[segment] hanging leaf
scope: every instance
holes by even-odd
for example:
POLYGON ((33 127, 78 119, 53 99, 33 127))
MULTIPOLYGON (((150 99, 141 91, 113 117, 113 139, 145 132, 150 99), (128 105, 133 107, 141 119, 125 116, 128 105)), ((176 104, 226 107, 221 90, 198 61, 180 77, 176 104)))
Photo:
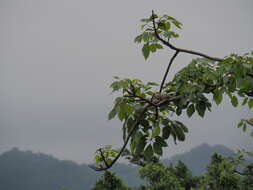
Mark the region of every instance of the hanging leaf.
POLYGON ((188 117, 191 117, 194 113, 195 111, 194 104, 191 104, 189 107, 188 105, 187 112, 188 117))
POLYGON ((196 105, 196 109, 198 113, 201 117, 204 117, 205 112, 206 108, 205 104, 202 103, 204 102, 198 102, 196 105))
POLYGON ((168 146, 166 142, 162 137, 158 136, 156 136, 155 139, 155 144, 156 142, 159 146, 163 147, 167 147, 168 146))
POLYGON ((150 160, 153 155, 153 149, 150 143, 145 150, 144 155, 144 156, 146 160, 150 160))
POLYGON ((249 108, 251 109, 253 106, 253 99, 249 99, 248 104, 249 108))
POLYGON ((138 35, 134 40, 135 43, 141 43, 142 39, 142 34, 140 35, 138 35))
POLYGON ((146 136, 143 135, 139 140, 137 144, 136 151, 135 149, 135 154, 137 154, 137 155, 141 153, 142 151, 143 153, 144 148, 146 145, 146 136))
POLYGON ((142 52, 145 59, 145 61, 148 57, 150 53, 149 45, 147 43, 143 45, 142 52))
POLYGON ((163 152, 162 149, 162 148, 159 143, 155 142, 153 145, 154 152, 159 155, 161 156, 163 152))
POLYGON ((213 96, 213 98, 216 104, 219 105, 221 102, 223 98, 222 93, 222 91, 220 90, 215 90, 213 96))
POLYGON ((238 100, 236 96, 232 96, 231 101, 232 105, 235 107, 237 107, 238 103, 238 100))

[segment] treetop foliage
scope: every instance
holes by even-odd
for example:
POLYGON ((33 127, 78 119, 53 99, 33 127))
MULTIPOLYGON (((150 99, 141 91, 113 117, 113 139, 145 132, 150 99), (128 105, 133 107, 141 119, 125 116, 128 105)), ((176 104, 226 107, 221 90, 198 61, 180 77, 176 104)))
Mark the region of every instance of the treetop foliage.
MULTIPOLYGON (((151 16, 147 18, 141 19, 142 25, 141 24, 142 33, 135 38, 134 42, 142 44, 142 53, 145 59, 149 58, 150 53, 154 53, 158 50, 168 47, 175 52, 170 61, 160 84, 153 82, 144 82, 138 79, 123 79, 114 76, 115 80, 111 85, 112 90, 120 95, 114 100, 114 106, 108 116, 108 120, 117 117, 123 124, 123 140, 124 144, 120 150, 114 149, 110 147, 100 148, 96 153, 96 162, 100 167, 91 166, 96 170, 105 170, 111 167, 121 155, 124 156, 134 163, 141 164, 155 160, 163 155, 163 148, 168 147, 167 140, 172 137, 176 145, 178 141, 185 141, 188 130, 187 126, 180 121, 173 119, 173 115, 181 116, 184 111, 190 119, 194 113, 203 118, 207 111, 211 111, 214 103, 218 105, 221 103, 225 96, 229 97, 232 105, 236 107, 240 105, 248 106, 250 110, 253 106, 253 52, 247 53, 243 55, 233 54, 227 56, 221 59, 204 54, 196 51, 185 49, 175 47, 170 41, 180 35, 175 31, 182 28, 182 24, 174 18, 168 15, 158 16, 152 12, 151 16), (200 58, 195 58, 185 67, 177 73, 171 81, 166 82, 167 75, 176 57, 181 53, 185 53, 200 56, 200 58), (156 90, 159 86, 159 91, 156 90), (126 145, 130 142, 129 146, 126 145)), ((249 119, 243 119, 238 123, 238 127, 242 127, 245 132, 250 125, 253 125, 253 118, 249 119)), ((253 136, 252 130, 251 136, 253 136)))

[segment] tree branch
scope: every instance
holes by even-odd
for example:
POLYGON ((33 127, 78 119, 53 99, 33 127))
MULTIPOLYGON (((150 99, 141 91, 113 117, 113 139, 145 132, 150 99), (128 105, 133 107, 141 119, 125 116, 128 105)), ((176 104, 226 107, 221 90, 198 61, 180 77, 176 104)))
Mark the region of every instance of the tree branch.
POLYGON ((100 147, 99 151, 104 163, 105 163, 106 167, 109 167, 109 165, 105 158, 101 148, 100 147))
POLYGON ((152 103, 154 102, 150 101, 147 99, 143 97, 139 96, 134 93, 130 92, 129 90, 125 89, 126 91, 130 96, 126 96, 124 97, 129 97, 138 98, 138 99, 143 101, 155 107, 156 107, 156 105, 152 103))
POLYGON ((165 74, 161 83, 159 92, 161 93, 163 89, 163 86, 164 84, 169 71, 172 64, 177 55, 178 55, 179 51, 176 50, 176 51, 170 60, 170 61, 166 70, 165 74))
MULTIPOLYGON (((110 164, 107 163, 102 152, 103 151, 100 151, 101 156, 105 165, 105 167, 101 166, 102 167, 97 167, 90 165, 89 167, 95 170, 96 171, 104 171, 112 167, 116 161, 117 161, 124 151, 127 145, 129 140, 130 140, 130 138, 133 134, 134 132, 137 128, 139 126, 141 117, 144 115, 150 105, 147 105, 142 112, 139 117, 136 121, 133 128, 132 129, 128 135, 126 140, 121 149, 117 155, 110 164)), ((98 149, 100 150, 102 149, 98 149)))
POLYGON ((214 57, 212 57, 208 55, 195 51, 186 49, 178 48, 173 45, 168 41, 166 41, 162 38, 160 36, 158 33, 157 29, 155 25, 155 21, 154 12, 152 9, 152 15, 153 27, 155 35, 157 38, 159 40, 165 45, 174 50, 180 52, 189 53, 187 54, 197 55, 214 61, 219 61, 217 62, 223 61, 223 59, 214 57))

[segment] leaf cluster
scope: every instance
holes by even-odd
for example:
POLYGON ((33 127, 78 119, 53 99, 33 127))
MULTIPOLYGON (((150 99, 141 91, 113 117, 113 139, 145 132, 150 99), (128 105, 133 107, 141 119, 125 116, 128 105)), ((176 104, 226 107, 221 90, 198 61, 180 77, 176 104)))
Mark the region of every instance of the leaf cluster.
POLYGON ((181 29, 182 27, 182 23, 177 20, 173 17, 167 15, 159 16, 155 14, 154 14, 147 18, 141 19, 142 24, 141 27, 142 33, 137 36, 134 40, 134 42, 139 43, 143 43, 142 49, 142 53, 145 59, 149 58, 150 53, 154 53, 158 50, 163 48, 163 44, 157 39, 153 26, 153 19, 156 19, 154 24, 157 29, 157 33, 163 38, 167 40, 169 40, 173 38, 178 38, 179 34, 174 30, 177 29, 181 29))

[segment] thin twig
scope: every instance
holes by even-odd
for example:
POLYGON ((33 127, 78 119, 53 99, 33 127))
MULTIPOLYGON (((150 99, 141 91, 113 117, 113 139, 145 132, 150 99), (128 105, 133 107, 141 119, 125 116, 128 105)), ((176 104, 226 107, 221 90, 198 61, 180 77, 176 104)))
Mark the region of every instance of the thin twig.
POLYGON ((158 33, 155 23, 154 11, 152 9, 152 16, 153 26, 154 32, 158 40, 160 40, 163 44, 176 51, 182 52, 194 55, 197 55, 211 60, 220 62, 224 60, 223 59, 215 57, 212 57, 208 55, 195 51, 186 49, 178 48, 173 45, 168 41, 167 41, 160 37, 160 35, 158 33))
POLYGON ((161 93, 163 89, 163 86, 164 84, 169 71, 172 64, 177 55, 178 55, 179 51, 176 51, 175 53, 170 60, 170 61, 166 70, 165 74, 161 83, 160 89, 159 92, 161 93))
POLYGON ((106 166, 109 167, 109 165, 105 158, 105 157, 101 148, 100 147, 99 151, 104 163, 105 163, 106 166))

